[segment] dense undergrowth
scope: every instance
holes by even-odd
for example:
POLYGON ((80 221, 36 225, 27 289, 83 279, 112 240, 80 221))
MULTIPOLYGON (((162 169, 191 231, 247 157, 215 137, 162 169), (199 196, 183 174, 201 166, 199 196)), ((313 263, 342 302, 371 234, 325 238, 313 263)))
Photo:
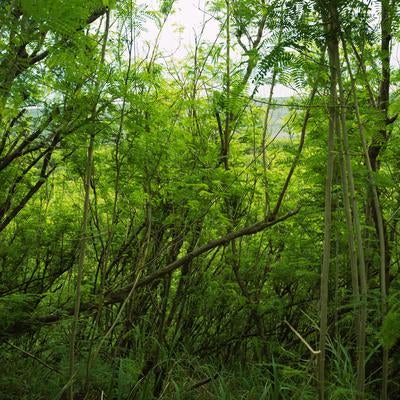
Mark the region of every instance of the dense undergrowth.
POLYGON ((400 392, 400 256, 399 235, 400 208, 399 69, 390 54, 399 39, 400 11, 396 1, 245 0, 206 1, 203 23, 185 60, 164 54, 158 38, 146 43, 146 27, 151 26, 162 35, 180 2, 168 0, 147 4, 137 1, 5 0, 0 7, 0 400, 254 399, 395 400, 400 392), (275 97, 281 83, 291 87, 295 95, 290 98, 275 97), (210 16, 218 28, 217 37, 205 38, 210 16))

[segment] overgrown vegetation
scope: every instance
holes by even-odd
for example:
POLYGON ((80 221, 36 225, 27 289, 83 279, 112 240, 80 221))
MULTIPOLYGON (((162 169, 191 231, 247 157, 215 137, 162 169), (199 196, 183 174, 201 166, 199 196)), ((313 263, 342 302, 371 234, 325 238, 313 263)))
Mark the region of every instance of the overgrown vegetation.
POLYGON ((132 0, 104 1, 7 0, 0 2, 0 334, 0 399, 342 399, 396 399, 400 390, 400 292, 398 223, 400 216, 399 155, 399 68, 391 54, 399 42, 400 6, 396 0, 230 0, 205 2, 206 19, 186 60, 166 57, 158 43, 167 20, 180 4, 175 0, 161 0, 156 10, 132 0), (150 23, 158 28, 157 40, 143 53, 143 32, 150 23), (220 32, 213 43, 204 39, 209 17, 219 22, 220 32), (296 89, 292 99, 276 99, 273 91, 282 83, 296 89), (266 86, 270 94, 260 95, 266 86))

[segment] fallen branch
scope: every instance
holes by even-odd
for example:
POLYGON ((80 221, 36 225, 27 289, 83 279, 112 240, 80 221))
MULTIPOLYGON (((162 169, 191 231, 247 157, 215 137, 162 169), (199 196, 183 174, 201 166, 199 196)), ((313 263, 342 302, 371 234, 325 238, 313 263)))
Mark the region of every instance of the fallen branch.
MULTIPOLYGON (((154 272, 143 278, 137 283, 136 288, 145 286, 170 273, 199 256, 219 246, 228 244, 231 241, 244 236, 248 236, 260 232, 265 229, 286 220, 300 211, 296 209, 279 218, 268 219, 246 227, 234 232, 232 232, 225 236, 211 241, 201 246, 196 248, 191 252, 171 263, 165 267, 154 272)), ((132 288, 133 283, 117 291, 106 296, 105 302, 108 304, 114 304, 124 300, 132 288)))
MULTIPOLYGON (((286 220, 299 212, 299 208, 277 218, 273 216, 264 220, 230 233, 220 238, 216 239, 196 248, 182 257, 162 268, 136 282, 130 284, 119 290, 106 294, 103 304, 111 305, 123 302, 131 291, 134 285, 135 289, 146 286, 158 280, 183 266, 195 258, 210 251, 211 250, 220 246, 225 245, 238 238, 255 234, 286 220)), ((0 337, 24 334, 38 327, 48 324, 52 324, 57 322, 63 318, 71 316, 74 312, 73 307, 59 313, 16 321, 2 332, 0 332, 0 337)), ((95 301, 81 304, 81 312, 95 311, 98 307, 98 303, 95 301)))

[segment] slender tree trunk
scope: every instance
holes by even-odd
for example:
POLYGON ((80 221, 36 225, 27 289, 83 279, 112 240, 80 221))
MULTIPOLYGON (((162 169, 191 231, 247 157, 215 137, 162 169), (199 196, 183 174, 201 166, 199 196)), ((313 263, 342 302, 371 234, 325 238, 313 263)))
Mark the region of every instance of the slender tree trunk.
POLYGON ((84 181, 84 187, 85 191, 81 233, 79 244, 79 255, 77 267, 77 274, 75 300, 74 312, 71 333, 69 355, 69 379, 70 383, 69 392, 69 399, 74 400, 74 395, 75 365, 75 346, 78 329, 80 309, 81 299, 81 286, 85 260, 87 237, 87 229, 89 217, 90 195, 90 183, 92 175, 94 148, 94 140, 95 136, 92 132, 90 136, 87 154, 87 158, 84 181))
MULTIPOLYGON (((384 224, 378 192, 375 180, 373 167, 371 163, 369 150, 368 148, 364 124, 361 117, 356 89, 355 80, 351 68, 350 62, 346 50, 345 55, 352 86, 355 110, 359 132, 368 174, 368 178, 371 194, 372 192, 372 201, 377 222, 377 227, 379 244, 380 266, 381 303, 382 309, 382 317, 383 319, 387 311, 386 272, 386 263, 385 259, 386 253, 384 224)), ((388 373, 388 351, 383 348, 382 361, 382 388, 381 399, 387 399, 388 373)))
MULTIPOLYGON (((76 290, 73 320, 71 331, 69 355, 69 399, 74 400, 74 383, 76 371, 75 370, 75 351, 76 339, 79 328, 79 320, 81 300, 81 286, 83 277, 87 242, 87 230, 90 213, 90 185, 92 176, 94 161, 95 131, 90 134, 87 155, 84 180, 84 203, 82 221, 81 236, 79 242, 79 254, 77 268, 76 290)), ((103 41, 100 64, 104 64, 106 46, 108 37, 109 25, 109 11, 106 12, 106 23, 103 41)), ((93 117, 96 118, 96 112, 97 104, 94 104, 93 117)), ((96 94, 99 89, 99 80, 96 81, 96 94)))
POLYGON ((356 381, 357 393, 357 399, 364 399, 365 373, 365 355, 366 333, 367 311, 367 282, 364 249, 361 226, 356 195, 353 172, 350 154, 350 149, 346 124, 346 115, 344 111, 345 99, 338 54, 336 58, 338 75, 339 93, 341 107, 340 118, 340 139, 343 155, 344 163, 343 167, 347 188, 343 187, 344 192, 347 192, 348 198, 345 202, 346 213, 348 226, 351 231, 349 234, 349 242, 351 241, 353 246, 352 251, 357 254, 354 257, 356 261, 352 275, 356 281, 353 290, 355 290, 354 300, 356 303, 356 331, 357 345, 356 349, 357 361, 357 377, 356 381))
MULTIPOLYGON (((381 60, 382 76, 380 88, 378 106, 382 114, 383 125, 382 128, 381 139, 385 144, 388 139, 387 123, 388 119, 389 96, 391 75, 390 58, 390 46, 392 35, 392 18, 391 14, 394 9, 394 4, 389 0, 381 0, 381 60)), ((380 246, 380 278, 381 296, 382 320, 387 312, 387 292, 390 258, 386 224, 383 217, 379 199, 379 194, 375 185, 372 194, 374 211, 380 246)), ((387 400, 388 396, 388 366, 389 362, 388 349, 384 347, 382 351, 382 381, 381 400, 387 400)), ((375 157, 370 160, 372 169, 376 171, 378 167, 377 157, 383 144, 378 143, 378 146, 370 146, 369 153, 375 157), (376 147, 378 151, 374 151, 376 147)))
POLYGON ((226 28, 226 93, 225 116, 224 138, 223 143, 223 152, 222 152, 224 167, 227 171, 229 168, 229 157, 230 147, 231 125, 230 123, 232 118, 231 99, 231 81, 230 48, 231 44, 230 35, 230 0, 226 0, 227 13, 226 28))
POLYGON ((270 122, 271 106, 276 80, 277 75, 277 71, 278 70, 274 69, 271 82, 271 85, 268 98, 268 104, 265 113, 263 128, 262 137, 262 144, 261 142, 262 150, 263 179, 265 196, 265 216, 269 215, 270 207, 269 189, 268 180, 268 173, 267 150, 267 144, 268 130, 270 122))
POLYGON ((327 171, 325 187, 324 235, 323 257, 321 271, 320 306, 320 337, 319 348, 320 352, 318 360, 318 374, 319 400, 325 400, 325 373, 328 311, 328 291, 329 273, 331 257, 331 241, 332 219, 332 187, 334 171, 335 155, 335 138, 338 118, 337 115, 338 106, 337 89, 337 78, 336 63, 338 41, 337 38, 337 13, 334 5, 329 4, 328 9, 322 9, 322 16, 326 27, 327 39, 327 47, 329 60, 330 80, 330 93, 329 120, 328 142, 327 171))

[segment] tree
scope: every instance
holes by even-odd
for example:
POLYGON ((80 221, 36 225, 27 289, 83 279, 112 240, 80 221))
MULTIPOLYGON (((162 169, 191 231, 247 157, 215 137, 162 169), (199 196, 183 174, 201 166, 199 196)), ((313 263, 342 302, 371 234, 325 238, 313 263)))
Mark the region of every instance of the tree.
POLYGON ((9 398, 238 398, 339 398, 387 398, 394 397, 398 340, 398 206, 399 202, 396 99, 397 69, 389 64, 390 36, 396 33, 398 5, 384 1, 376 11, 364 2, 232 0, 207 2, 204 12, 204 25, 196 34, 193 48, 184 60, 165 56, 159 40, 180 3, 164 0, 155 7, 132 1, 106 2, 7 1, 0 13, 2 24, 0 72, 1 98, 0 180, 5 189, 0 195, 0 350, 5 359, 0 367, 0 390, 9 398), (204 40, 208 17, 219 23, 219 32, 211 42, 204 40), (289 100, 275 97, 279 83, 292 86, 297 94, 289 100), (144 44, 145 29, 152 23, 157 32, 155 42, 144 44), (383 365, 381 379, 375 372, 383 365), (15 385, 17 379, 30 384, 15 385))

